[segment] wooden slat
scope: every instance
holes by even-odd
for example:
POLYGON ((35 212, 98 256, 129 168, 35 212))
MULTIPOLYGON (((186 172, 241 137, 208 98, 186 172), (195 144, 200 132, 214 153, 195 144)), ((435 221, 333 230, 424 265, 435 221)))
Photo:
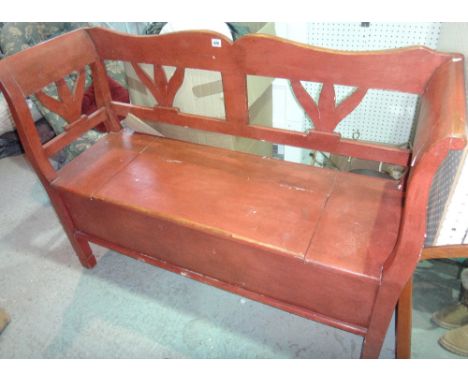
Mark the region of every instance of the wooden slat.
POLYGON ((73 86, 72 101, 70 108, 72 113, 77 116, 81 113, 83 98, 85 93, 86 87, 86 73, 85 68, 81 68, 81 70, 79 70, 73 86))
MULTIPOLYGON (((161 95, 165 93, 166 93, 167 87, 167 77, 165 72, 162 66, 154 63, 153 68, 153 76, 154 80, 152 81, 156 84, 156 88, 161 92, 161 95)), ((140 74, 144 74, 146 73, 142 70, 136 73, 140 76, 140 74)), ((134 68, 135 70, 135 64, 131 64, 134 68)), ((162 106, 166 106, 168 105, 164 105, 162 106)), ((161 96, 160 99, 162 98, 161 96)))
POLYGON ((42 90, 34 94, 39 102, 46 108, 50 111, 59 115, 63 118, 68 121, 68 110, 67 105, 63 102, 52 97, 48 95, 42 90))
POLYGON ((154 82, 148 75, 141 67, 138 62, 130 62, 133 68, 138 77, 141 81, 151 93, 159 105, 163 97, 163 93, 165 89, 162 88, 161 83, 158 79, 158 77, 156 68, 160 66, 154 64, 154 75, 155 77, 154 82))
POLYGON ((85 86, 86 76, 84 67, 78 73, 77 77, 74 84, 73 93, 69 88, 66 82, 63 78, 59 79, 56 83, 59 100, 56 99, 48 95, 42 90, 35 93, 35 95, 45 108, 59 115, 69 123, 71 123, 80 117, 83 98, 85 90, 85 86))
POLYGON ((399 149, 395 147, 342 139, 338 134, 325 133, 313 130, 308 133, 295 132, 291 131, 254 125, 243 126, 220 119, 196 116, 189 114, 179 113, 177 109, 157 107, 153 108, 138 106, 117 102, 112 102, 113 109, 118 116, 124 117, 129 113, 133 114, 142 120, 157 121, 182 126, 189 126, 196 129, 246 137, 261 140, 266 140, 272 142, 336 153, 340 155, 346 155, 358 158, 386 162, 406 166, 409 161, 410 154, 409 150, 399 149))
POLYGON ((241 131, 233 124, 224 120, 210 117, 201 117, 191 114, 179 113, 177 108, 157 107, 157 106, 153 108, 128 104, 114 101, 111 104, 113 109, 117 116, 125 117, 130 113, 141 119, 172 124, 203 130, 228 134, 236 134, 241 131))
POLYGON ((165 98, 164 101, 163 106, 171 107, 173 105, 174 99, 176 95, 184 80, 185 70, 184 68, 176 68, 175 72, 170 79, 166 84, 165 98))
POLYGON ((165 72, 161 65, 155 64, 153 65, 154 79, 151 79, 149 75, 145 72, 137 62, 131 62, 132 66, 135 72, 144 85, 147 87, 157 102, 159 106, 172 107, 176 94, 183 82, 185 70, 184 68, 176 68, 176 69, 172 77, 168 80, 165 72))
POLYGON ((106 107, 107 117, 104 123, 105 127, 108 132, 112 131, 116 132, 120 130, 121 127, 110 105, 112 98, 107 77, 106 70, 104 64, 101 59, 96 61, 96 62, 90 65, 92 73, 96 104, 98 108, 106 107))
POLYGON ((366 94, 368 89, 364 88, 358 88, 344 100, 339 104, 335 108, 335 126, 355 109, 360 103, 366 94))
POLYGON ((321 125, 320 122, 320 115, 318 107, 315 102, 305 89, 299 80, 292 80, 290 81, 293 93, 300 104, 304 110, 311 120, 316 129, 317 127, 319 130, 321 125))
POLYGON ((291 80, 291 85, 295 96, 313 123, 316 130, 327 132, 333 132, 339 122, 354 110, 359 104, 367 92, 366 88, 358 88, 337 106, 336 102, 336 97, 334 85, 330 83, 324 83, 319 96, 318 106, 302 85, 300 81, 296 80, 291 80))
POLYGON ((328 82, 324 82, 322 87, 318 101, 318 105, 319 119, 320 123, 318 129, 323 131, 332 132, 336 126, 334 115, 335 105, 335 99, 336 97, 333 83, 328 82))
POLYGON ((66 105, 72 102, 73 100, 73 96, 64 78, 60 78, 60 79, 56 81, 57 90, 60 101, 66 105))
POLYGON ((83 116, 79 119, 67 127, 65 132, 61 134, 49 141, 43 146, 45 152, 48 157, 52 156, 68 145, 80 136, 92 128, 103 122, 107 117, 105 108, 100 108, 93 113, 89 116, 83 116))
POLYGON ((246 76, 241 73, 223 73, 222 76, 223 89, 224 93, 225 114, 227 120, 236 124, 242 127, 247 126, 249 122, 247 88, 247 81, 246 76))

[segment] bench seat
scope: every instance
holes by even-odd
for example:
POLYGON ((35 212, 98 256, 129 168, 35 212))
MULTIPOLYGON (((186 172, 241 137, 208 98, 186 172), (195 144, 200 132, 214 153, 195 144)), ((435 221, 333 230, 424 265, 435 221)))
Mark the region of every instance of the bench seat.
POLYGON ((382 265, 393 249, 397 237, 402 206, 402 194, 393 181, 324 169, 236 152, 137 133, 122 132, 108 134, 90 149, 59 171, 53 185, 63 196, 78 230, 95 235, 104 240, 112 240, 120 246, 146 254, 194 271, 291 304, 296 304, 337 321, 349 319, 350 305, 354 305, 355 318, 351 321, 357 328, 366 326, 370 313, 372 298, 379 284, 382 265), (322 293, 306 293, 312 287, 322 293), (348 292, 359 288, 360 294, 348 292))

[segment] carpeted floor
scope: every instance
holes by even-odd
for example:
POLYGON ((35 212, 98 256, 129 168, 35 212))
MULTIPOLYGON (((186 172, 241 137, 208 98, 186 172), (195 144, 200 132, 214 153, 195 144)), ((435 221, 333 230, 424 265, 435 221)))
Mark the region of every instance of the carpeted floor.
MULTIPOLYGON (((362 341, 361 337, 316 323, 182 277, 98 247, 93 247, 98 258, 98 265, 90 271, 81 267, 69 244, 41 185, 25 159, 20 157, 0 159, 0 305, 8 311, 13 321, 0 336, 0 358, 358 358, 362 341)), ((420 357, 435 357, 452 356, 425 338, 425 346, 435 348, 439 353, 419 349, 418 342, 419 335, 416 328, 416 337, 413 354, 420 357)), ((392 322, 381 354, 381 358, 392 358, 394 354, 394 326, 392 322)))

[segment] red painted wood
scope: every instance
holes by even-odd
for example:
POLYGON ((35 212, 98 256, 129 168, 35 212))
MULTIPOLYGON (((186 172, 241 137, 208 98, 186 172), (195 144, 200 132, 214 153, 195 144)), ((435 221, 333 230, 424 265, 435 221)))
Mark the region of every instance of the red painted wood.
POLYGON ((109 241, 104 240, 78 231, 77 236, 96 244, 113 250, 138 260, 178 274, 185 277, 211 285, 248 298, 254 300, 302 317, 329 325, 342 330, 345 330, 351 333, 362 336, 366 334, 366 329, 362 327, 350 324, 346 322, 331 319, 330 317, 324 316, 306 309, 301 308, 295 305, 288 304, 273 298, 256 293, 248 290, 192 271, 167 262, 121 246, 109 241))
POLYGON ((450 149, 462 149, 466 144, 463 58, 418 47, 378 52, 341 52, 307 46, 268 36, 245 36, 234 43, 212 32, 184 32, 160 36, 136 37, 94 28, 72 32, 0 61, 0 88, 5 94, 27 155, 46 189, 80 262, 87 268, 97 264, 88 243, 93 240, 131 256, 272 305, 364 336, 363 357, 378 357, 396 302, 416 267, 424 238, 427 202, 432 179, 450 149), (405 179, 399 183, 256 157, 251 155, 138 134, 130 135, 119 131, 118 117, 130 113, 144 119, 246 137, 409 166, 405 179), (387 146, 343 139, 333 131, 338 123, 357 107, 368 89, 375 88, 421 94, 421 105, 413 152, 387 146), (317 127, 308 134, 249 124, 246 75, 288 78, 298 99, 317 127), (185 114, 172 106, 186 67, 219 71, 223 79, 226 120, 185 114), (153 108, 111 102, 103 61, 110 59, 132 62, 159 104, 153 108), (57 82, 60 101, 56 102, 40 95, 45 105, 67 117, 66 132, 42 147, 24 98, 52 82, 57 82), (110 134, 56 173, 47 157, 102 121, 110 134), (82 117, 76 110, 84 84, 81 76, 73 92, 66 88, 62 78, 73 71, 82 71, 86 64, 92 67, 98 112, 82 117), (323 89, 316 104, 305 91, 299 81, 323 82, 323 89), (334 84, 354 86, 358 89, 337 106, 334 84), (139 63, 154 64, 154 80, 138 71, 139 63), (168 81, 160 65, 177 66, 176 74, 168 81), (211 39, 219 39, 221 47, 214 46, 211 39))
MULTIPOLYGON (((74 183, 81 178, 77 175, 69 180, 71 185, 59 179, 55 185, 76 193, 93 194, 93 198, 100 198, 130 207, 137 205, 149 214, 177 217, 177 221, 185 221, 203 230, 214 231, 236 237, 243 241, 254 242, 268 248, 303 258, 317 220, 315 216, 320 213, 324 200, 330 192, 336 175, 334 171, 311 172, 307 166, 292 166, 279 160, 263 159, 255 156, 233 152, 226 154, 225 150, 195 145, 188 145, 182 142, 142 135, 137 140, 136 150, 141 153, 110 179, 102 189, 75 187, 74 183), (145 149, 140 150, 140 141, 144 139, 145 149), (235 188, 230 186, 237 183, 235 188)), ((127 151, 134 146, 132 139, 126 138, 127 151)))
POLYGON ((366 329, 362 327, 350 324, 348 322, 338 321, 303 308, 285 303, 276 299, 250 291, 246 289, 221 281, 193 271, 144 254, 118 245, 113 242, 107 241, 94 236, 78 232, 77 236, 99 245, 106 247, 133 258, 144 262, 181 275, 188 278, 211 285, 248 298, 277 308, 308 319, 323 323, 354 334, 362 336, 366 334, 366 329))
POLYGON ((85 81, 86 77, 84 69, 81 69, 78 73, 74 87, 73 92, 71 91, 63 78, 59 79, 56 83, 59 99, 57 100, 42 91, 35 93, 35 95, 42 104, 51 111, 58 114, 69 123, 73 122, 80 117, 81 111, 81 107, 85 90, 85 81))
MULTIPOLYGON (((228 39, 216 34, 200 32, 196 34, 184 32, 160 36, 133 37, 111 32, 96 28, 89 31, 100 55, 107 59, 117 59, 135 62, 140 62, 221 71, 225 95, 226 117, 230 127, 220 124, 214 127, 210 118, 187 116, 182 113, 172 114, 169 123, 255 138, 279 143, 320 150, 337 151, 335 136, 297 134, 290 131, 277 129, 257 129, 254 133, 248 123, 246 80, 246 74, 290 78, 301 104, 314 105, 298 80, 318 80, 309 78, 313 70, 304 71, 304 67, 310 67, 310 62, 301 67, 298 62, 303 58, 311 56, 309 60, 342 61, 352 55, 346 53, 303 46, 274 37, 261 36, 257 39, 266 45, 272 44, 273 51, 289 52, 291 62, 284 63, 287 73, 278 69, 278 73, 271 73, 269 69, 287 57, 273 58, 271 52, 259 57, 257 50, 264 51, 256 42, 247 38, 241 39, 233 45, 228 39), (210 41, 214 38, 221 39, 222 48, 213 48, 210 41), (254 44, 248 55, 244 51, 245 45, 254 44), (262 62, 249 62, 254 59, 262 62), (124 49, 125 44, 132 47, 124 49), (158 53, 164 51, 163 55, 158 53)), ((392 66, 393 74, 389 77, 394 78, 397 70, 401 76, 411 76, 396 90, 418 92, 422 91, 414 81, 415 76, 410 73, 410 67, 418 65, 418 82, 427 81, 431 70, 451 56, 420 48, 409 48, 386 52, 375 52, 358 53, 352 56, 356 61, 356 67, 343 67, 335 79, 325 78, 332 99, 334 93, 331 84, 345 84, 341 80, 341 72, 354 76, 358 68, 370 70, 373 65, 385 72, 390 70, 383 66, 385 62, 398 63, 396 71, 392 66), (424 60, 424 67, 419 66, 424 60)), ((353 85, 359 85, 359 89, 346 100, 337 106, 332 102, 328 102, 330 111, 321 110, 322 122, 319 121, 317 109, 316 118, 311 117, 318 130, 331 132, 338 123, 358 105, 370 83, 371 76, 361 73, 353 85)), ((348 150, 349 145, 340 145, 338 153, 353 156, 358 154, 359 158, 383 161, 395 161, 394 155, 385 156, 385 148, 375 156, 373 150, 366 151, 365 142, 359 150, 348 150)), ((374 87, 393 89, 395 81, 380 78, 374 87)), ((141 77, 143 81, 154 94, 156 88, 149 78, 141 77)), ((160 120, 161 116, 145 110, 146 118, 160 120)), ((397 160, 394 164, 406 165, 409 161, 405 160, 397 160)), ((310 106, 305 108, 310 116, 314 109, 310 106)), ((323 100, 327 98, 326 90, 323 100)))
POLYGON ((179 32, 157 36, 134 36, 99 28, 93 28, 87 30, 98 54, 104 60, 120 60, 130 62, 147 63, 170 66, 218 71, 228 71, 237 65, 231 51, 231 41, 223 35, 208 31, 190 32, 179 32), (222 47, 212 47, 212 38, 220 39, 222 47))
POLYGON ((333 83, 328 82, 324 82, 323 85, 318 102, 318 110, 320 117, 320 130, 331 132, 333 131, 336 125, 334 120, 335 98, 335 94, 334 87, 333 83))
POLYGON ((242 69, 249 74, 316 82, 368 88, 383 89, 414 93, 423 93, 427 82, 436 68, 444 62, 449 61, 452 55, 432 51, 424 47, 411 47, 380 51, 354 52, 346 52, 316 47, 286 40, 281 38, 255 34, 242 37, 234 45, 236 55, 242 59, 242 69))
POLYGON ((50 83, 57 81, 74 71, 80 70, 85 66, 94 62, 98 57, 92 42, 85 30, 81 29, 76 31, 62 35, 41 43, 41 44, 8 57, 8 61, 2 65, 8 69, 17 82, 23 93, 27 96, 37 92, 50 83))
POLYGON ((42 146, 40 138, 36 130, 34 122, 28 106, 26 102, 25 95, 22 91, 17 82, 5 68, 0 60, 0 89, 4 95, 7 102, 13 118, 25 152, 31 164, 43 183, 46 184, 55 177, 55 171, 50 163, 46 154, 42 146))
POLYGON ((380 280, 382 265, 391 254, 397 240, 401 217, 403 197, 402 191, 398 189, 397 182, 357 175, 344 173, 337 176, 333 191, 328 197, 326 208, 320 217, 320 221, 308 248, 305 261, 323 264, 333 263, 335 267, 364 276, 380 280))
POLYGON ((112 101, 112 109, 119 116, 125 116, 130 113, 144 120, 151 121, 157 121, 209 131, 241 136, 256 139, 262 139, 277 143, 313 149, 370 160, 379 160, 404 166, 409 165, 410 151, 380 144, 343 139, 337 134, 312 130, 307 133, 296 132, 256 125, 249 125, 244 128, 240 128, 234 123, 214 118, 204 117, 199 117, 189 114, 182 113, 174 108, 166 108, 158 107, 152 108, 126 104, 112 101))
POLYGON ((102 60, 98 60, 90 65, 92 73, 93 79, 93 84, 95 95, 95 99, 97 108, 105 107, 107 115, 107 119, 103 122, 105 127, 108 132, 115 132, 120 131, 121 127, 119 122, 113 110, 110 106, 112 101, 112 98, 107 79, 106 70, 102 60))
POLYGON ((315 128, 319 130, 326 130, 322 128, 320 121, 320 113, 317 105, 310 95, 307 92, 299 80, 291 80, 290 82, 293 90, 294 95, 305 111, 311 120, 315 128))
POLYGON ((396 358, 403 359, 411 359, 411 353, 412 319, 413 281, 412 277, 405 286, 401 294, 397 305, 396 326, 396 338, 395 348, 396 358))
POLYGON ((172 107, 175 95, 183 82, 185 72, 183 68, 177 68, 169 81, 167 80, 166 75, 161 65, 154 64, 154 70, 153 79, 150 78, 146 72, 142 69, 138 63, 132 61, 132 66, 140 79, 150 91, 156 100, 159 106, 168 107, 172 107))
POLYGON ((71 124, 66 127, 65 132, 55 137, 43 145, 46 156, 51 157, 89 130, 107 119, 105 108, 100 108, 89 116, 84 115, 71 124))
POLYGON ((67 204, 73 212, 73 220, 83 232, 93 232, 96 236, 123 246, 196 272, 246 289, 327 316, 335 320, 346 317, 344 321, 362 327, 368 320, 368 314, 378 283, 372 280, 359 278, 339 271, 311 264, 307 267, 299 257, 283 254, 272 255, 276 252, 245 241, 240 238, 202 230, 188 222, 176 222, 142 213, 125 207, 117 208, 99 198, 92 199, 69 192, 63 193, 67 204), (333 308, 329 307, 329 293, 332 289, 337 294, 333 308), (321 290, 324 294, 308 293, 313 290, 321 290), (332 286, 326 280, 340 280, 332 286), (359 294, 349 294, 353 290, 360 290, 359 294))
POLYGON ((299 81, 292 80, 291 83, 294 94, 312 121, 316 130, 328 132, 333 132, 339 122, 354 110, 359 104, 367 92, 367 89, 357 89, 337 106, 336 99, 334 87, 333 83, 324 83, 323 87, 320 93, 318 106, 299 81))
POLYGON ((430 189, 434 175, 450 150, 460 149, 464 147, 466 143, 465 97, 463 59, 457 55, 449 61, 439 67, 434 73, 422 98, 414 147, 415 152, 413 157, 406 190, 405 206, 399 231, 398 240, 392 256, 384 263, 382 285, 377 297, 362 353, 362 357, 374 357, 380 350, 393 310, 404 287, 409 280, 416 266, 422 251, 426 226, 426 210, 430 189))
POLYGON ((335 108, 333 122, 335 126, 358 106, 366 94, 368 89, 363 88, 359 88, 355 90, 355 91, 339 104, 335 108))

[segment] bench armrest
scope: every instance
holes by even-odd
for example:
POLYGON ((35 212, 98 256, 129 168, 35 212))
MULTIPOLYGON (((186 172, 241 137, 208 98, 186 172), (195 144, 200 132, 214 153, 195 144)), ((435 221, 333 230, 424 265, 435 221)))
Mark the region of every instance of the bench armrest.
POLYGON ((402 288, 413 271, 420 257, 425 237, 427 208, 432 182, 437 171, 450 150, 462 150, 466 144, 466 118, 464 66, 463 55, 453 55, 452 59, 444 63, 435 71, 422 95, 417 128, 414 141, 413 152, 407 186, 404 210, 400 227, 399 239, 393 252, 384 267, 383 277, 398 283, 402 288))

